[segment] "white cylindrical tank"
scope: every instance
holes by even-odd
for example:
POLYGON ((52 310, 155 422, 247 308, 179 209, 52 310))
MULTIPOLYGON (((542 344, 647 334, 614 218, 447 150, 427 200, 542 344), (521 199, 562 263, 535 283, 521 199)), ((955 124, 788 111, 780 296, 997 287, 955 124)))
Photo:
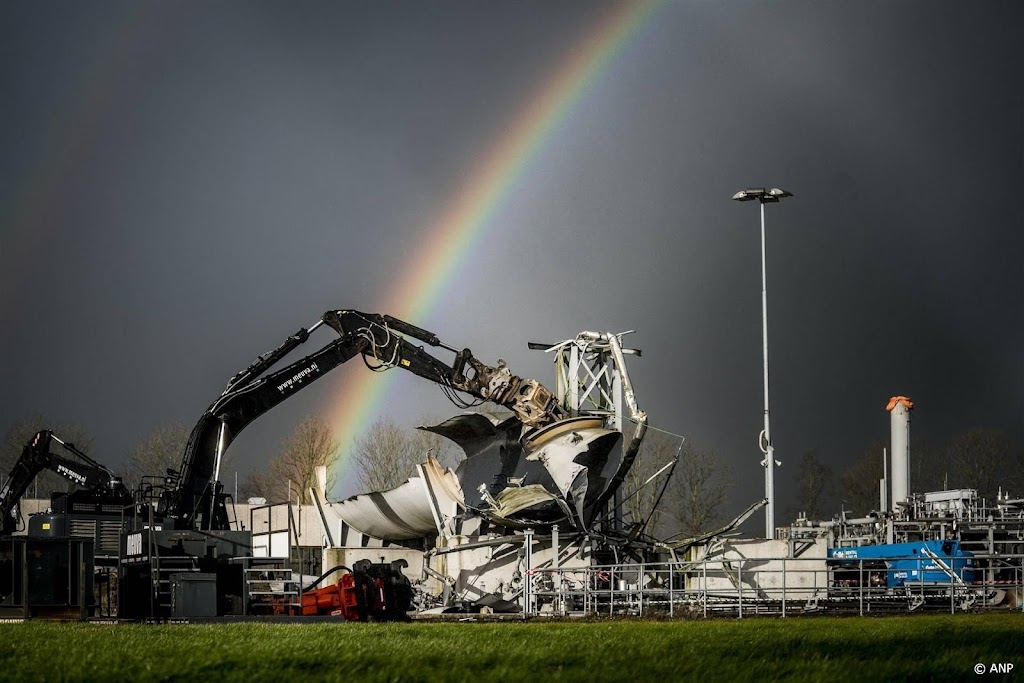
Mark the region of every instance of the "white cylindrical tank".
POLYGON ((908 397, 896 396, 891 398, 886 410, 890 411, 891 431, 891 467, 889 476, 891 481, 891 490, 892 494, 889 500, 890 509, 894 511, 898 509, 898 504, 906 501, 910 492, 909 436, 910 422, 910 409, 914 406, 908 397))

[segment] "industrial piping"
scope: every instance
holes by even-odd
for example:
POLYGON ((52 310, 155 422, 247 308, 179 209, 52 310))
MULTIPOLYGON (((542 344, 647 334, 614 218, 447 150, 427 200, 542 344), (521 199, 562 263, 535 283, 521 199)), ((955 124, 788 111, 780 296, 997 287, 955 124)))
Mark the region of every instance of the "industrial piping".
POLYGON ((910 486, 909 447, 910 413, 913 405, 910 399, 904 396, 895 396, 890 399, 886 409, 890 412, 891 432, 891 496, 889 502, 890 511, 895 512, 901 503, 905 503, 909 495, 910 486))

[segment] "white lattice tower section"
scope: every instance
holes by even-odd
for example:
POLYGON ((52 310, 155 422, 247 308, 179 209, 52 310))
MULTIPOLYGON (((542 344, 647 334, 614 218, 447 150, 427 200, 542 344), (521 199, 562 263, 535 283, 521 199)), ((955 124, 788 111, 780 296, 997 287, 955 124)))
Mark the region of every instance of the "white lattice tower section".
POLYGON ((622 358, 623 354, 640 355, 638 350, 621 348, 621 337, 629 332, 614 334, 583 331, 575 338, 547 347, 547 351, 555 353, 556 377, 555 393, 562 407, 572 416, 587 415, 599 415, 604 417, 606 427, 622 431, 625 415, 632 411, 635 404, 622 358))

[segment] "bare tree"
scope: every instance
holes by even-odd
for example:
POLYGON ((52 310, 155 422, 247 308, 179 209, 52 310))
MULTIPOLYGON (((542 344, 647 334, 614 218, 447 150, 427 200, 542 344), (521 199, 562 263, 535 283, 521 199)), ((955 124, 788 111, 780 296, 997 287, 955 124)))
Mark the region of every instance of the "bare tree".
POLYGON ((667 508, 679 524, 679 533, 685 536, 695 536, 711 529, 716 522, 720 521, 720 513, 725 500, 732 472, 731 467, 724 463, 712 452, 706 451, 687 442, 683 444, 667 497, 667 508))
POLYGON ((831 486, 832 470, 822 462, 816 449, 803 453, 798 468, 799 503, 800 509, 809 519, 820 519, 823 512, 824 498, 831 486))
MULTIPOLYGON (((993 499, 1001 486, 1019 485, 1020 458, 1014 456, 1008 435, 997 429, 975 427, 955 436, 944 449, 937 448, 923 440, 910 450, 911 490, 918 492, 959 487, 976 489, 982 497, 993 499)), ((843 474, 841 480, 844 502, 857 513, 864 513, 877 508, 879 504, 879 481, 883 475, 882 457, 886 444, 876 440, 843 474)))
POLYGON ((182 423, 166 423, 157 426, 135 444, 124 460, 124 477, 126 485, 130 488, 137 486, 143 476, 166 476, 167 469, 178 469, 190 434, 189 428, 182 423))
MULTIPOLYGON (((6 477, 26 446, 38 431, 49 429, 64 442, 71 443, 79 450, 89 455, 91 450, 93 438, 85 427, 79 424, 54 421, 38 413, 34 413, 28 417, 14 422, 8 428, 3 440, 0 456, 0 476, 6 477)), ((37 476, 33 486, 29 490, 28 495, 48 497, 51 492, 71 490, 70 482, 53 472, 45 471, 37 476)))
POLYGON ((952 439, 947 449, 947 453, 950 472, 950 483, 959 487, 977 489, 981 496, 993 501, 1000 485, 1010 485, 1015 474, 1009 438, 1004 432, 996 429, 976 427, 959 434, 952 439))
MULTIPOLYGON (((422 429, 406 429, 389 419, 381 418, 374 423, 367 434, 357 439, 353 445, 359 487, 363 492, 388 490, 403 483, 415 473, 415 466, 427 460, 428 454, 446 466, 454 466, 461 455, 461 450, 453 446, 444 436, 422 429)), ((433 418, 422 418, 419 424, 428 425, 438 422, 433 418)))
POLYGON ((858 514, 865 514, 870 511, 878 509, 880 505, 880 496, 879 482, 883 476, 883 454, 886 447, 882 441, 875 441, 844 471, 841 477, 841 486, 844 509, 849 509, 858 514))
POLYGON ((936 446, 924 437, 915 437, 910 449, 910 476, 911 490, 919 492, 945 490, 950 485, 950 466, 948 449, 936 446))
MULTIPOLYGON (((680 438, 651 430, 646 435, 639 454, 627 474, 623 487, 624 510, 632 521, 640 523, 650 518, 646 528, 647 532, 656 533, 664 522, 665 497, 659 504, 658 498, 662 491, 671 468, 658 473, 675 458, 681 446, 680 438)), ((624 441, 628 443, 633 429, 627 428, 624 432, 624 441)), ((666 490, 666 498, 670 494, 666 490)))
POLYGON ((252 498, 262 498, 269 502, 287 500, 287 485, 282 489, 277 478, 268 470, 252 470, 245 477, 239 487, 238 502, 245 502, 252 498))
POLYGON ((413 473, 415 466, 426 458, 426 453, 420 451, 413 443, 407 430, 392 421, 381 418, 374 422, 367 434, 355 440, 354 451, 359 487, 364 491, 384 491, 395 487, 404 482, 413 473))
MULTIPOLYGON (((273 501, 282 501, 290 498, 294 491, 299 502, 309 502, 309 488, 317 486, 316 468, 323 466, 327 467, 328 475, 327 487, 329 491, 334 483, 331 472, 331 466, 336 456, 338 444, 329 425, 320 416, 306 416, 283 443, 280 452, 270 463, 271 480, 263 479, 263 486, 270 488, 264 496, 273 501)), ((246 480, 251 483, 257 480, 246 480)))
MULTIPOLYGON (((441 464, 446 467, 455 467, 460 460, 464 459, 464 454, 460 448, 454 445, 448 438, 424 429, 417 428, 410 431, 410 438, 412 442, 412 451, 421 454, 416 463, 425 462, 427 453, 435 458, 441 464)), ((423 416, 416 422, 420 426, 430 426, 443 421, 435 416, 423 416)), ((484 412, 488 416, 500 419, 504 419, 500 413, 484 412)), ((505 416, 511 415, 510 410, 505 416)))

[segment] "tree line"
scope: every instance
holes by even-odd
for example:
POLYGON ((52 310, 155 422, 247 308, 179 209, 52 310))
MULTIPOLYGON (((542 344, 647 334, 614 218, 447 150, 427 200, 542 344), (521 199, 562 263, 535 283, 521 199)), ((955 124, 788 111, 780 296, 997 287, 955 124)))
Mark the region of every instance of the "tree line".
MULTIPOLYGON (((935 445, 920 437, 910 444, 910 470, 911 492, 962 489, 974 489, 992 506, 1000 490, 1021 495, 1024 488, 1024 450, 1014 446, 1006 431, 989 427, 973 427, 954 435, 945 445, 935 445)), ((878 439, 863 450, 848 467, 835 474, 818 448, 802 454, 798 467, 798 512, 805 513, 809 519, 819 519, 839 512, 839 507, 861 516, 880 507, 879 482, 884 476, 883 454, 888 444, 878 439)))
MULTIPOLYGON (((719 522, 719 515, 725 503, 731 475, 730 469, 713 453, 651 429, 623 487, 623 510, 631 524, 641 524, 650 532, 666 530, 686 534, 699 534, 719 522), (665 466, 677 458, 670 481, 665 466)), ((267 465, 251 469, 239 484, 236 503, 259 497, 271 503, 290 501, 310 504, 309 488, 317 486, 316 468, 328 467, 327 491, 334 487, 337 467, 331 467, 339 456, 339 442, 328 422, 318 415, 308 415, 284 438, 267 465)), ((347 456, 352 458, 358 491, 381 491, 391 489, 406 481, 429 455, 448 467, 456 467, 463 451, 436 433, 401 426, 392 420, 380 419, 362 436, 355 440, 347 456)), ((171 422, 156 426, 129 449, 115 470, 133 490, 144 476, 159 478, 179 467, 191 430, 186 424, 171 422)), ((34 433, 47 427, 108 467, 110 462, 91 453, 93 439, 82 425, 51 422, 39 414, 13 424, 7 431, 0 457, 2 472, 8 472, 34 433)), ((42 472, 28 495, 47 497, 51 491, 66 491, 71 484, 52 472, 42 472)), ((239 463, 236 451, 228 449, 220 471, 229 472, 239 463)), ((511 414, 498 407, 486 406, 478 410, 498 421, 511 414)), ((430 424, 437 420, 425 417, 419 423, 430 424)))
MULTIPOLYGON (((38 430, 48 429, 119 475, 130 489, 135 489, 144 477, 159 480, 179 468, 190 434, 190 426, 176 422, 160 424, 146 434, 125 453, 119 466, 112 466, 109 458, 92 454, 93 438, 83 425, 49 420, 38 413, 9 425, 0 448, 0 475, 6 476, 38 430)), ((238 486, 238 502, 261 497, 272 503, 290 501, 311 504, 309 489, 317 486, 317 468, 326 466, 328 492, 337 481, 332 465, 339 456, 339 442, 326 420, 316 414, 304 417, 281 443, 267 465, 251 469, 238 486)), ((439 435, 427 431, 406 429, 389 420, 378 420, 365 435, 355 441, 352 450, 360 491, 380 491, 395 487, 405 481, 428 454, 447 466, 456 465, 455 448, 439 435)), ((26 494, 32 497, 49 497, 50 493, 68 491, 73 484, 54 472, 45 470, 38 475, 26 494)), ((222 462, 221 472, 229 472, 239 463, 237 452, 229 448, 222 462)), ((431 418, 423 418, 422 423, 431 423, 431 418)))
MULTIPOLYGON (((733 479, 733 469, 713 451, 671 434, 651 428, 621 490, 621 510, 628 524, 655 535, 695 536, 721 525, 733 479)), ((991 503, 1001 487, 1020 493, 1024 486, 1024 451, 1014 449, 1008 436, 1002 430, 975 427, 956 435, 940 448, 919 439, 911 446, 911 480, 913 492, 962 488, 975 489, 991 503)), ((316 468, 327 467, 329 492, 335 483, 340 444, 330 425, 321 416, 309 415, 285 437, 267 464, 250 470, 238 487, 237 503, 257 496, 272 503, 288 501, 310 503, 309 488, 317 486, 316 468)), ((796 465, 797 504, 786 511, 794 517, 801 512, 811 519, 829 518, 842 508, 859 516, 879 507, 879 481, 883 476, 882 453, 887 444, 878 441, 869 445, 848 467, 836 473, 819 448, 805 452, 796 465)), ((423 430, 406 428, 389 419, 380 419, 348 449, 359 491, 383 491, 402 484, 429 455, 447 467, 455 467, 463 456, 461 450, 439 435, 423 430)), ((159 425, 132 446, 115 469, 133 489, 143 476, 162 476, 178 467, 191 430, 178 422, 159 425)), ((52 422, 36 414, 12 424, 5 434, 0 455, 0 473, 7 474, 34 433, 46 427, 107 466, 104 456, 92 455, 92 435, 78 423, 52 422)), ((40 474, 28 495, 47 498, 52 491, 67 491, 71 483, 49 471, 40 474)), ((238 464, 238 454, 228 450, 221 472, 229 472, 238 464)), ((491 416, 500 420, 508 414, 498 412, 491 416)), ((435 420, 423 418, 421 425, 435 420)))

